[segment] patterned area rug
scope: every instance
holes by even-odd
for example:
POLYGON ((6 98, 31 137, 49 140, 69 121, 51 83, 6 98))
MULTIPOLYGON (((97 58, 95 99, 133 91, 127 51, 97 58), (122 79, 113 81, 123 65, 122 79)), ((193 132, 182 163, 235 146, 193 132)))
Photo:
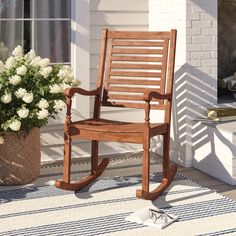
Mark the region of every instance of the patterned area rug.
MULTIPOLYGON (((161 235, 175 236, 208 235, 236 235, 236 204, 235 202, 212 191, 188 179, 184 176, 178 173, 171 185, 164 194, 154 202, 136 199, 135 196, 135 191, 141 183, 141 176, 133 173, 140 173, 140 168, 139 164, 132 164, 131 160, 117 160, 111 162, 106 176, 103 176, 93 184, 77 192, 59 190, 53 186, 54 180, 60 177, 61 169, 61 165, 55 166, 51 165, 47 165, 42 168, 41 175, 34 183, 26 186, 16 186, 8 187, 0 186, 0 236, 31 235, 71 235, 82 236, 113 235, 138 235, 142 236, 161 235), (161 230, 126 221, 125 217, 131 213, 144 207, 154 205, 171 214, 179 215, 179 220, 166 228, 161 230)), ((88 164, 73 164, 73 173, 76 174, 79 168, 84 175, 88 171, 88 164)), ((152 187, 156 186, 155 182, 160 182, 162 175, 158 166, 158 172, 151 174, 152 187)))

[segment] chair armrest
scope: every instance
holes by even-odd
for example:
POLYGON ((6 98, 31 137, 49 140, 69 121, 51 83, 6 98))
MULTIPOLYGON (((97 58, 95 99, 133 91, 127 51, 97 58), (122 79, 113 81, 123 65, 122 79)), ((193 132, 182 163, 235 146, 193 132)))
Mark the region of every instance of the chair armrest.
POLYGON ((87 96, 98 95, 100 93, 100 89, 98 88, 94 90, 88 91, 89 90, 85 90, 81 88, 67 88, 66 90, 65 88, 64 95, 66 95, 64 96, 71 97, 76 93, 87 96))
POLYGON ((170 100, 171 98, 171 94, 162 94, 158 92, 154 91, 148 91, 144 92, 143 96, 143 100, 146 101, 150 101, 153 99, 151 98, 161 99, 165 99, 170 100))

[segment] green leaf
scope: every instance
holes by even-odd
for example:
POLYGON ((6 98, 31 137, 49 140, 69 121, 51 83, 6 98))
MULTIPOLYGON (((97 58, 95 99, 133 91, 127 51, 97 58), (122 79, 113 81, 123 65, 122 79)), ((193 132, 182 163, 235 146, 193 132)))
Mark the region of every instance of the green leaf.
POLYGON ((44 96, 44 91, 43 87, 40 87, 39 90, 40 95, 43 96, 44 96))

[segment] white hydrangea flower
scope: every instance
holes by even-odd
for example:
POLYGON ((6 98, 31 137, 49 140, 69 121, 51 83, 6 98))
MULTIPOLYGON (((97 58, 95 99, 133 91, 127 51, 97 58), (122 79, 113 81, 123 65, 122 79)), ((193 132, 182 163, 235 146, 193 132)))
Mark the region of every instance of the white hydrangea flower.
POLYGON ((16 73, 19 75, 25 75, 27 71, 27 70, 26 66, 23 65, 21 66, 16 69, 16 73))
POLYGON ((68 74, 67 70, 64 70, 60 69, 57 75, 59 78, 64 79, 68 74))
POLYGON ((47 78, 52 71, 52 67, 45 67, 41 69, 39 73, 45 78, 47 78))
POLYGON ((13 94, 18 98, 23 98, 27 93, 26 89, 22 88, 20 88, 13 94))
POLYGON ((25 56, 26 59, 30 61, 32 61, 36 56, 35 50, 33 49, 31 49, 25 56))
POLYGON ((26 93, 22 98, 22 100, 26 103, 31 103, 33 100, 33 93, 26 93))
POLYGON ((19 45, 13 50, 12 55, 17 58, 24 56, 23 55, 23 50, 22 46, 19 45))
POLYGON ((63 65, 62 68, 62 70, 66 70, 70 73, 74 72, 73 71, 72 67, 69 65, 63 65))
POLYGON ((80 85, 80 81, 78 79, 74 79, 72 82, 74 86, 76 86, 80 85))
POLYGON ((49 104, 47 100, 43 98, 42 98, 37 105, 40 109, 45 109, 49 107, 49 104))
POLYGON ((6 104, 11 102, 12 100, 12 96, 9 92, 9 94, 2 95, 1 100, 2 102, 6 104))
POLYGON ((9 80, 10 84, 15 85, 19 84, 21 81, 21 77, 19 75, 15 75, 9 78, 9 80))
POLYGON ((64 90, 68 88, 71 88, 71 85, 65 83, 61 83, 60 85, 62 88, 64 90))
POLYGON ((28 117, 29 113, 29 109, 28 109, 24 107, 21 108, 21 109, 17 111, 17 113, 20 118, 24 118, 28 117))
POLYGON ((41 61, 39 63, 40 66, 43 67, 47 67, 50 62, 51 61, 47 58, 43 58, 45 59, 41 59, 41 61))
POLYGON ((18 120, 14 120, 9 126, 11 130, 16 131, 20 130, 21 124, 22 123, 18 120))
POLYGON ((49 114, 47 109, 43 109, 37 112, 38 119, 43 119, 47 117, 48 117, 49 114))
POLYGON ((61 100, 56 100, 54 101, 55 105, 52 107, 56 110, 54 111, 59 111, 65 108, 66 106, 65 102, 61 100))
POLYGON ((31 62, 30 61, 30 65, 35 66, 40 66, 40 64, 41 60, 42 60, 40 56, 36 56, 38 57, 33 58, 31 62))
POLYGON ((57 75, 61 80, 66 80, 64 79, 68 80, 64 82, 71 82, 71 81, 73 78, 73 72, 72 68, 68 65, 66 65, 62 67, 59 71, 57 75))
POLYGON ((63 82, 67 83, 71 83, 74 79, 74 77, 72 76, 68 76, 64 78, 63 81, 63 82))
POLYGON ((5 70, 5 66, 3 62, 1 60, 0 63, 0 73, 4 72, 5 70))
POLYGON ((6 62, 5 65, 6 69, 13 69, 11 68, 15 67, 16 63, 16 61, 14 57, 9 57, 6 62))
POLYGON ((63 88, 58 84, 54 84, 49 86, 50 90, 49 92, 52 93, 63 93, 63 88))

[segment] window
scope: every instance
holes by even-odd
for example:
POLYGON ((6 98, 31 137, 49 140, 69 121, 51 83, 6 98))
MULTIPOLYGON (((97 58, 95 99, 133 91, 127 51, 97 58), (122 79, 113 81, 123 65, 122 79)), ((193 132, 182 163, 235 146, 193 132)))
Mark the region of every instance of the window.
POLYGON ((37 55, 50 58, 52 63, 62 63, 69 64, 71 60, 71 50, 71 0, 0 0, 0 60, 6 59, 12 51, 16 45, 22 45, 26 53, 32 48, 35 49, 37 55))

